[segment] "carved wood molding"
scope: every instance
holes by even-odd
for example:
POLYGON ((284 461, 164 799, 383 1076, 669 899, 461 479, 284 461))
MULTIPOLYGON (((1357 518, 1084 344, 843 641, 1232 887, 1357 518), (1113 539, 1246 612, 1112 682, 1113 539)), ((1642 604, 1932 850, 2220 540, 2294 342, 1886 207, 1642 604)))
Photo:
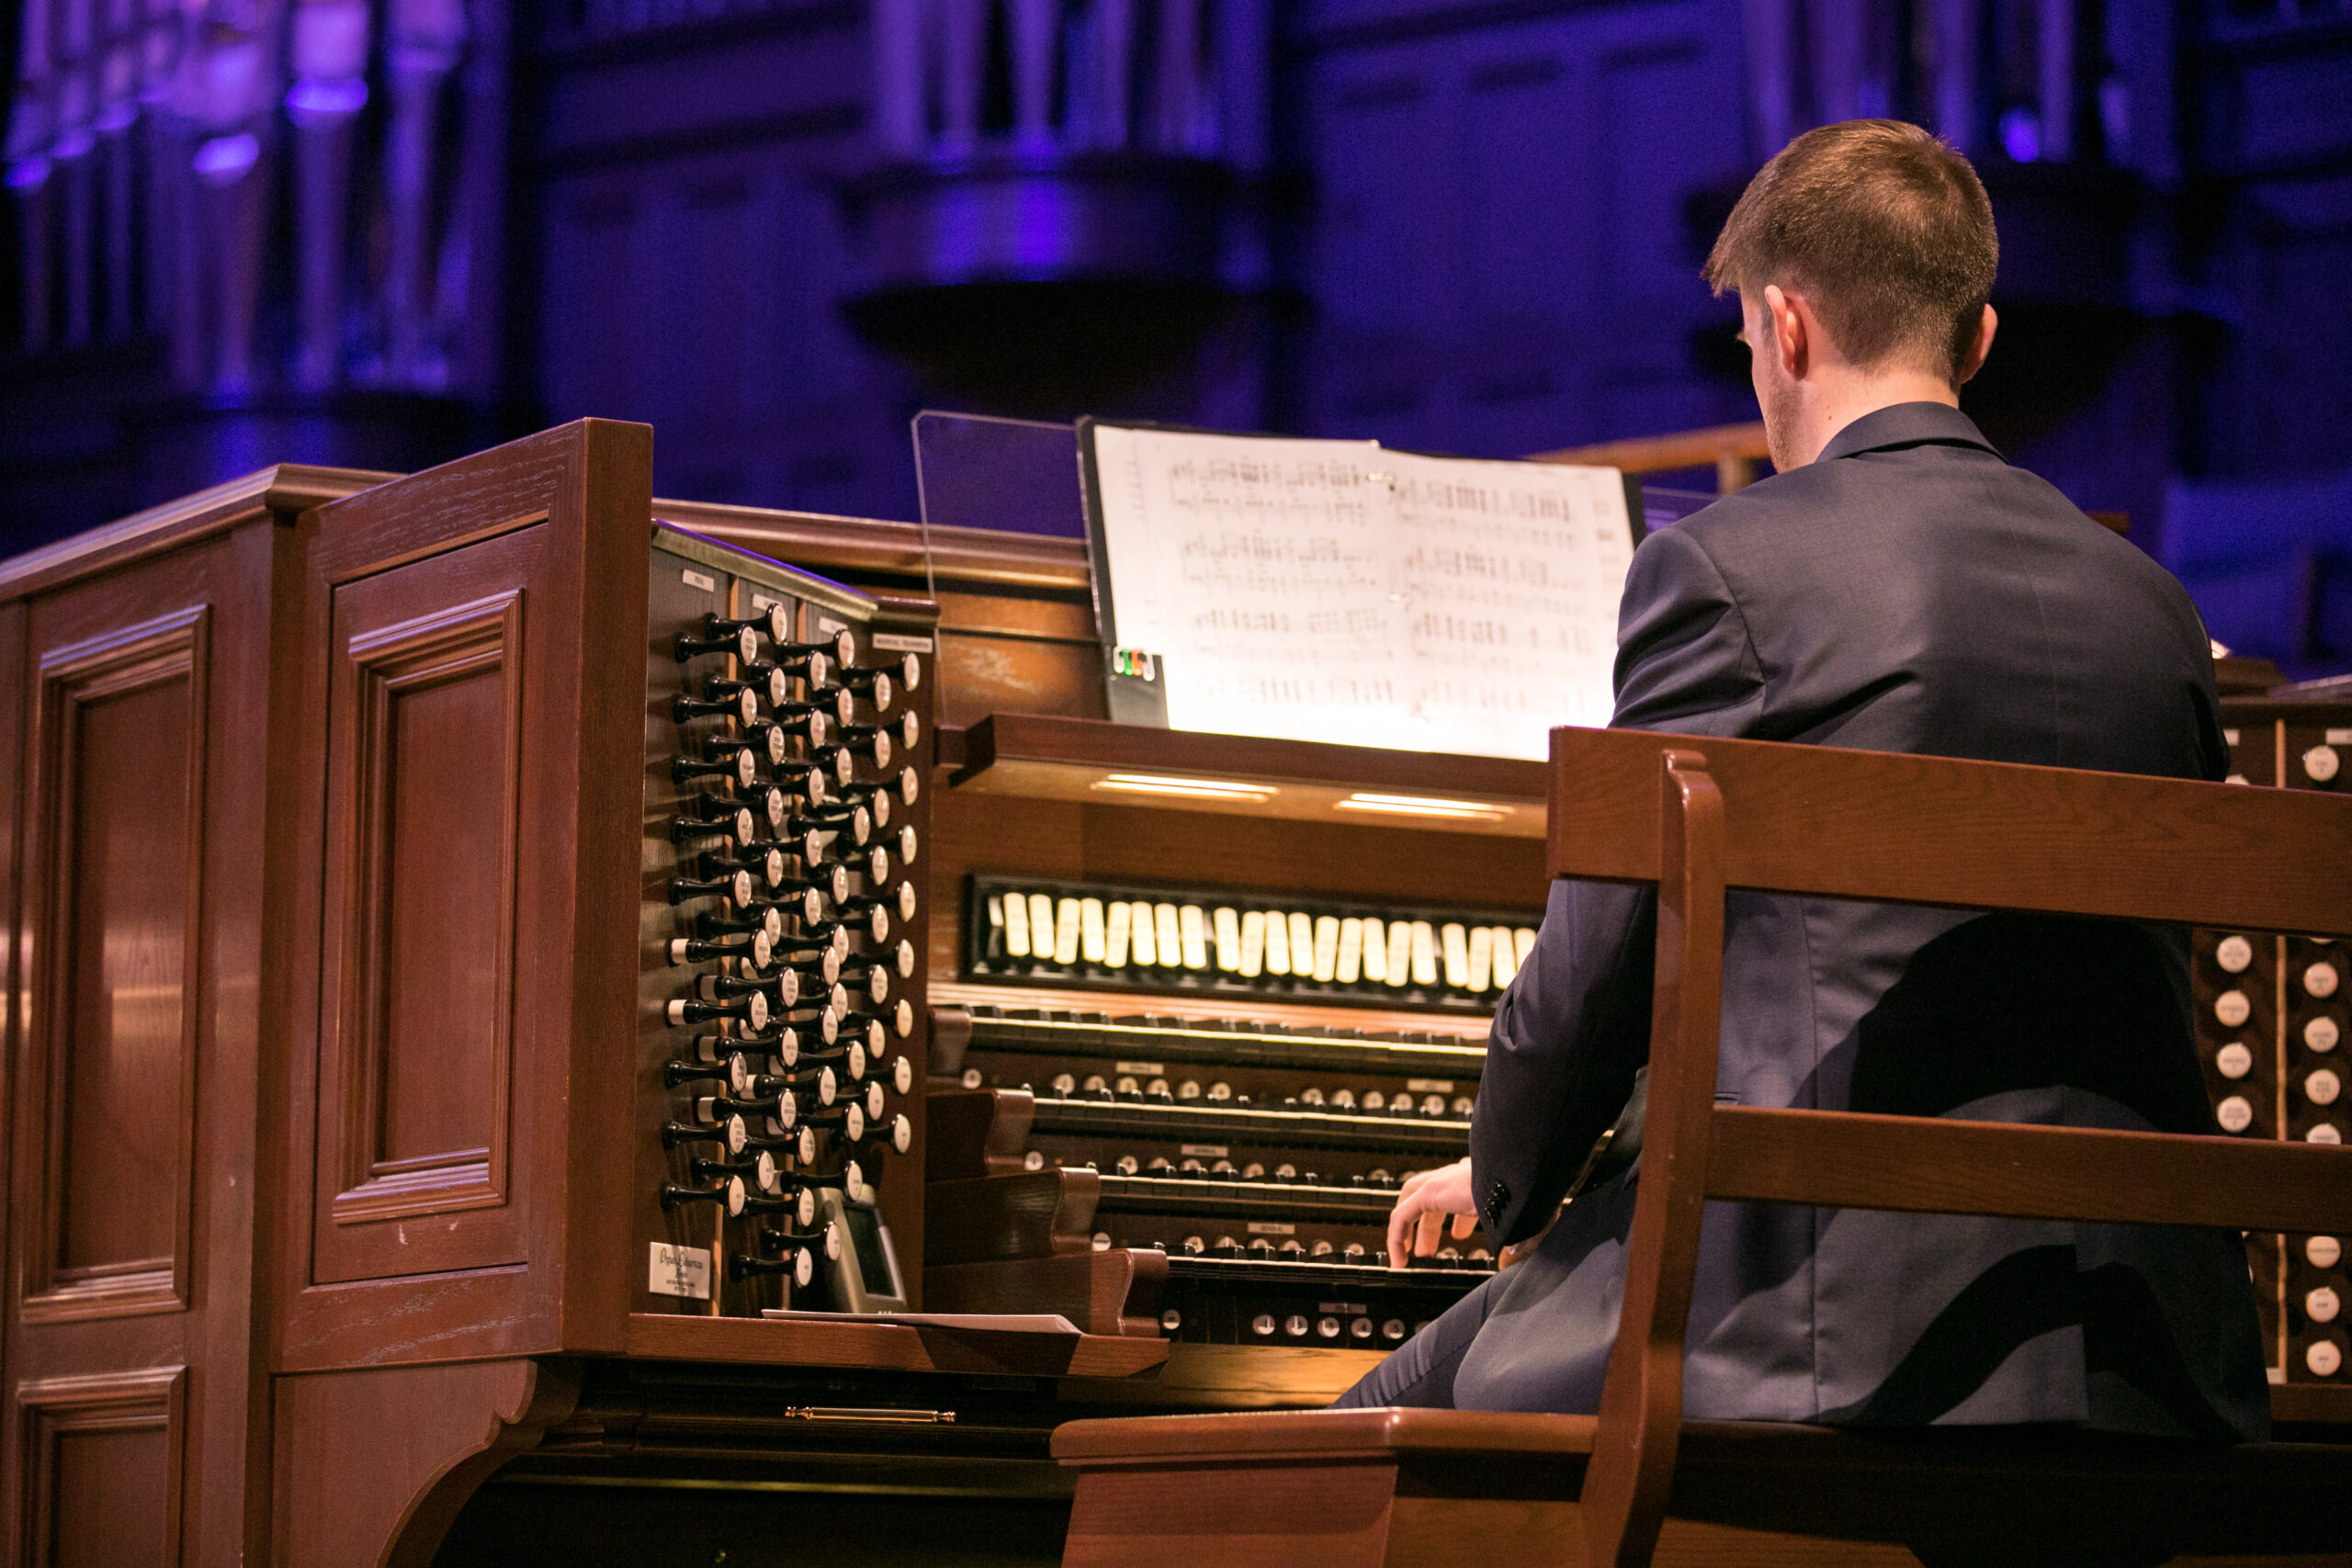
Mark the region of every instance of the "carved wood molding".
MULTIPOLYGON (((19 1196, 31 1217, 20 1280, 22 1321, 40 1324, 187 1309, 191 1294, 191 1241, 195 1190, 195 1104, 201 1008, 203 878, 209 608, 196 605, 47 652, 40 656, 31 743, 34 846, 28 925, 38 933, 29 987, 25 1089, 33 1098, 28 1190, 19 1196), (106 931, 95 944, 81 941, 85 890, 75 872, 85 832, 105 833, 107 824, 81 821, 88 768, 126 766, 135 759, 85 757, 83 716, 95 706, 176 683, 185 688, 185 765, 178 779, 153 778, 153 787, 183 792, 179 908, 147 912, 150 919, 169 916, 180 933, 177 976, 140 988, 148 1007, 174 1006, 179 1116, 172 1164, 168 1251, 160 1256, 74 1260, 69 1258, 76 1153, 70 1145, 77 1069, 88 1060, 75 1038, 74 997, 84 983, 107 985, 118 1010, 133 991, 86 967, 105 963, 106 931)), ((81 1193, 82 1201, 103 1201, 104 1193, 81 1193)))
MULTIPOLYGON (((49 1564, 72 1556, 77 1543, 58 1540, 61 1517, 85 1514, 91 1504, 131 1492, 132 1476, 109 1474, 100 1499, 76 1499, 61 1495, 73 1480, 86 1480, 85 1467, 63 1464, 63 1446, 73 1440, 154 1433, 160 1500, 154 1562, 177 1562, 180 1557, 186 1474, 187 1372, 183 1365, 158 1368, 28 1381, 17 1386, 11 1402, 17 1461, 14 1476, 17 1489, 8 1523, 13 1536, 6 1560, 11 1563, 49 1564)), ((119 1459, 119 1444, 107 1445, 119 1459)))
POLYGON ((277 1380, 274 1561, 280 1568, 427 1568, 455 1517, 481 1483, 507 1461, 537 1446, 548 1427, 569 1417, 579 1398, 579 1368, 568 1360, 507 1360, 318 1373, 277 1380))
POLYGON ((512 949, 519 837, 524 594, 519 588, 350 637, 344 682, 356 731, 353 823, 344 847, 350 890, 337 1031, 344 1068, 342 1158, 329 1213, 339 1226, 507 1202, 510 1182, 514 953, 512 949), (489 807, 500 815, 501 862, 493 874, 500 899, 491 965, 498 988, 486 1145, 392 1157, 383 1148, 386 1077, 391 1066, 387 1012, 390 973, 391 859, 399 747, 397 707, 401 700, 447 684, 492 674, 501 682, 503 752, 487 793, 489 807))

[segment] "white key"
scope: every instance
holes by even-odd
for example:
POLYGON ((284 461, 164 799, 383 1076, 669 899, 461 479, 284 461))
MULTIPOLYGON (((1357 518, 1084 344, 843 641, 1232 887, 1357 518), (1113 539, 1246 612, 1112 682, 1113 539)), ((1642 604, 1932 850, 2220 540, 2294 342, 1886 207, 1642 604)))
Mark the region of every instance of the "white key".
POLYGON ((1028 911, 1033 954, 1041 960, 1050 960, 1054 950, 1054 909, 1052 898, 1041 894, 1028 896, 1028 911))
POLYGON ((1446 964, 1446 984, 1453 989, 1470 989, 1470 930, 1450 919, 1437 930, 1437 949, 1446 964))
POLYGON ((1488 988, 1492 966, 1493 948, 1493 934, 1490 928, 1481 926, 1470 930, 1468 940, 1466 988, 1474 992, 1484 992, 1488 988))
POLYGON ((1467 989, 1469 970, 1465 927, 1459 922, 1448 922, 1441 928, 1441 949, 1446 985, 1453 989, 1467 989))
POLYGON ((1518 968, 1524 968, 1528 963, 1536 941, 1536 931, 1530 928, 1516 928, 1513 932, 1516 964, 1518 968))
POLYGON ((1178 968, 1183 964, 1183 950, 1177 906, 1171 903, 1159 903, 1153 906, 1156 939, 1158 943, 1160 967, 1178 968))
POLYGON ((1493 978, 1496 987, 1499 989, 1509 986, 1517 972, 1516 952, 1510 929, 1497 926, 1491 931, 1493 978))
POLYGON ((1313 978, 1318 982, 1330 982, 1336 974, 1339 942, 1339 921, 1336 917, 1325 916, 1317 919, 1314 924, 1314 959, 1313 978))
POLYGON ((1340 920, 1335 978, 1340 984, 1351 985, 1358 983, 1361 972, 1363 935, 1363 923, 1361 919, 1351 918, 1340 920))
POLYGON ((1238 914, 1235 908, 1218 907, 1213 911, 1212 921, 1216 949, 1216 965, 1219 970, 1230 973, 1238 971, 1241 965, 1241 942, 1238 914))
POLYGON ((1239 974, 1246 977, 1256 977, 1263 972, 1266 946, 1266 917, 1262 911, 1252 910, 1243 913, 1240 919, 1240 954, 1239 974))
POLYGON ((1388 922, 1385 984, 1393 987, 1402 987, 1410 981, 1413 936, 1413 927, 1408 921, 1396 920, 1388 922))
POLYGON ((1076 963, 1080 948, 1080 911, 1079 898, 1067 897, 1058 900, 1056 911, 1054 960, 1057 964, 1068 965, 1076 963))
POLYGON ((1105 908, 1102 900, 1095 897, 1080 899, 1080 953, 1087 963, 1099 964, 1104 963, 1106 958, 1105 908))
POLYGON ((1107 908, 1103 963, 1114 969, 1124 968, 1128 962, 1133 906, 1125 901, 1114 901, 1107 908))
POLYGON ((1265 917, 1266 969, 1270 975, 1290 975, 1293 971, 1286 915, 1280 911, 1269 911, 1265 917))
POLYGON ((1016 957, 1027 957, 1030 952, 1030 938, 1027 900, 1024 896, 1016 893, 1004 896, 1002 917, 1005 950, 1008 954, 1016 957))
POLYGON ((1315 939, 1312 920, 1303 912, 1293 912, 1288 915, 1288 933, 1292 954, 1292 972, 1302 976, 1313 975, 1314 967, 1315 939))
POLYGON ((1386 977, 1386 936, 1384 922, 1375 918, 1366 918, 1363 922, 1363 973, 1366 981, 1384 982, 1386 977))
POLYGON ((1436 933, 1430 922, 1418 919, 1411 926, 1412 978, 1416 984, 1423 987, 1435 986, 1439 980, 1438 950, 1436 933))
POLYGON ((1197 905, 1184 905, 1180 909, 1180 940, 1183 964, 1186 968, 1198 970, 1209 967, 1206 914, 1204 908, 1197 905))
POLYGON ((1152 907, 1137 900, 1129 906, 1133 912, 1132 948, 1135 964, 1143 967, 1156 967, 1158 964, 1155 920, 1152 907))

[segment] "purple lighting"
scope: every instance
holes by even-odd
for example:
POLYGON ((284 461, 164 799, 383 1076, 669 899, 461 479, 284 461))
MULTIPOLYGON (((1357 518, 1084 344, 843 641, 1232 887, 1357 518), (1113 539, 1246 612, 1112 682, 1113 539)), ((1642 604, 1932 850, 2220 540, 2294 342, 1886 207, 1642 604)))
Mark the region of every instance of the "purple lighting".
POLYGON ((2020 107, 2008 109, 2000 117, 1999 129, 2003 147, 2012 161, 2021 164, 2037 162, 2040 157, 2041 147, 2041 127, 2039 116, 2031 109, 2020 107))

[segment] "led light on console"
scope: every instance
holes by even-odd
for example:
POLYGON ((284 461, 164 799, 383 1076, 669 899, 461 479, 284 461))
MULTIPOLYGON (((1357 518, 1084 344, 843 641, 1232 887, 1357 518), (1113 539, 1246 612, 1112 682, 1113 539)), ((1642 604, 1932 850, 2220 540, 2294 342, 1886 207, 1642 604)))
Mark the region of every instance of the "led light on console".
POLYGON ((1280 792, 1275 787, 1238 781, 1113 773, 1094 782, 1090 787, 1096 790, 1254 804, 1261 804, 1280 792))
POLYGON ((1357 792, 1335 804, 1335 809, 1456 820, 1501 821, 1512 815, 1514 808, 1505 806, 1453 799, 1357 792))

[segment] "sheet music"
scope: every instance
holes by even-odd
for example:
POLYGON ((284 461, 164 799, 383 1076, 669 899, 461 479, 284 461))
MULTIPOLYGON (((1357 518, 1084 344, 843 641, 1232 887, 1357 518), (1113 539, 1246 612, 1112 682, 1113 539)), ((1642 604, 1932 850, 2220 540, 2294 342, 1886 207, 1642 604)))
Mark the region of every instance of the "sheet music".
POLYGON ((1427 732, 1427 749, 1532 757, 1547 755, 1549 728, 1564 724, 1604 726, 1611 716, 1617 615, 1633 547, 1622 480, 1614 469, 1392 455, 1396 522, 1401 552, 1409 655, 1408 713, 1427 732))
POLYGON ((1607 722, 1617 605, 1633 546, 1621 480, 1614 470, 1426 457, 1385 451, 1374 443, 1250 437, 1094 424, 1091 429, 1117 642, 1163 655, 1170 725, 1182 728, 1542 759, 1554 724, 1607 722))
POLYGON ((1093 428, 1098 479, 1111 526, 1105 529, 1118 642, 1164 656, 1171 728, 1366 744, 1365 727, 1393 725, 1403 707, 1403 622, 1396 589, 1392 509, 1385 490, 1369 477, 1381 455, 1374 444, 1231 436, 1098 425, 1093 428))

